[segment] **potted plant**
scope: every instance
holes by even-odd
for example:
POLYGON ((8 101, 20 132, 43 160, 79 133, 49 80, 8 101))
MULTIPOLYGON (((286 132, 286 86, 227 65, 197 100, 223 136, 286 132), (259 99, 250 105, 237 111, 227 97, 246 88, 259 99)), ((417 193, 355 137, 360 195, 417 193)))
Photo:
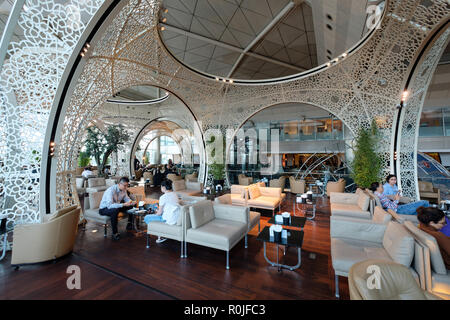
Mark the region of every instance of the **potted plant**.
POLYGON ((377 153, 379 136, 378 135, 378 129, 375 122, 373 121, 370 129, 360 129, 356 138, 356 142, 354 150, 354 158, 351 164, 352 170, 351 176, 357 186, 364 189, 370 187, 371 183, 380 181, 381 176, 382 162, 378 152, 377 153))
POLYGON ((224 183, 225 173, 225 165, 223 164, 219 164, 215 162, 209 166, 209 170, 212 175, 213 175, 214 181, 214 186, 221 185, 223 188, 224 183))

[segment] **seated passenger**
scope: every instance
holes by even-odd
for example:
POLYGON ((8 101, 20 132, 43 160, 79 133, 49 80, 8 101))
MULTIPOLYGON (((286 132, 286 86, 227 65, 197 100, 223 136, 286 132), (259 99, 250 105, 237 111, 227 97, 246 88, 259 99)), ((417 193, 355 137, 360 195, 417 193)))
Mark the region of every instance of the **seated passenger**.
POLYGON ((383 194, 387 196, 389 197, 387 198, 393 199, 395 195, 399 194, 400 195, 401 193, 397 185, 397 179, 395 175, 391 174, 389 175, 388 175, 386 179, 386 183, 383 186, 383 194))
POLYGON ((436 240, 438 244, 444 262, 447 269, 450 270, 450 237, 441 232, 442 228, 446 225, 446 219, 443 211, 437 208, 431 208, 420 207, 417 209, 418 215, 417 217, 420 222, 419 228, 425 232, 433 236, 436 240))
POLYGON ((384 209, 391 209, 399 214, 414 215, 416 214, 416 209, 422 206, 429 207, 429 202, 425 200, 422 200, 401 205, 399 205, 400 196, 401 195, 397 193, 393 198, 393 200, 389 199, 383 192, 384 190, 383 185, 377 182, 372 183, 370 188, 379 199, 384 209))
MULTIPOLYGON (((145 216, 144 219, 145 223, 148 224, 152 221, 157 221, 164 222, 170 225, 176 225, 180 213, 179 204, 179 200, 177 194, 172 191, 172 181, 168 180, 164 180, 161 184, 161 190, 164 194, 160 197, 159 202, 159 208, 156 214, 150 214, 145 216)), ((165 242, 166 238, 159 237, 156 241, 158 243, 165 242)))
MULTIPOLYGON (((111 236, 115 240, 120 240, 120 235, 118 232, 118 214, 121 212, 125 213, 129 210, 133 208, 136 203, 137 202, 133 201, 128 197, 127 190, 129 186, 129 179, 126 177, 122 177, 118 183, 110 187, 104 192, 99 208, 99 215, 105 215, 110 216, 113 235, 111 236)), ((128 219, 127 230, 132 230, 132 219, 133 215, 129 214, 128 219)))

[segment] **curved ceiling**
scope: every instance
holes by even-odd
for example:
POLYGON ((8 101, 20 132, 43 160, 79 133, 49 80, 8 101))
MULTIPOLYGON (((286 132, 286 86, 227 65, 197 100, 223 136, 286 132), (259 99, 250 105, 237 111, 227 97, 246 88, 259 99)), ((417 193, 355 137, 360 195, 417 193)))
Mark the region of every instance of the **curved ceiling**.
POLYGON ((368 31, 366 24, 369 6, 378 5, 383 6, 385 1, 375 0, 223 0, 163 0, 164 10, 161 11, 160 23, 161 37, 168 50, 179 60, 186 65, 200 72, 223 78, 249 80, 272 79, 302 73, 337 57, 355 45, 368 31))

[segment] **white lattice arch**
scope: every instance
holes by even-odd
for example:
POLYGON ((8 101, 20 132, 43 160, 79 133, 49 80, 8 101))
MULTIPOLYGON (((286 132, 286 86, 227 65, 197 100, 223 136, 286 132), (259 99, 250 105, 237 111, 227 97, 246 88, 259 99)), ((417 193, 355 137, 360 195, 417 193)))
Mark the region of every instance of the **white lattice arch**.
MULTIPOLYGON (((24 203, 25 207, 17 212, 12 208, 7 208, 11 220, 23 219, 36 222, 40 198, 41 215, 54 208, 68 206, 74 202, 76 156, 81 142, 79 135, 96 116, 103 101, 121 88, 144 83, 165 88, 175 93, 187 104, 201 124, 202 131, 216 127, 237 129, 242 121, 266 106, 292 101, 309 103, 324 107, 342 120, 353 133, 361 127, 368 127, 373 117, 380 123, 385 140, 381 148, 385 172, 395 170, 393 155, 395 150, 401 153, 404 143, 394 142, 397 129, 402 123, 397 124, 397 108, 406 82, 421 51, 439 27, 449 19, 450 3, 440 0, 387 0, 384 14, 378 29, 349 55, 330 67, 322 66, 302 76, 282 81, 261 84, 219 83, 187 69, 171 56, 162 44, 156 27, 160 2, 156 0, 111 1, 115 7, 108 15, 105 22, 93 36, 87 57, 74 69, 72 76, 77 82, 67 80, 68 69, 72 67, 87 38, 84 25, 78 31, 63 29, 62 34, 71 34, 67 39, 70 48, 65 56, 58 57, 58 65, 67 66, 66 71, 57 71, 55 77, 49 70, 45 75, 39 72, 51 69, 54 59, 44 58, 39 71, 39 54, 23 55, 22 63, 5 65, 2 70, 2 89, 0 97, 5 106, 3 112, 7 115, 17 114, 19 109, 8 100, 8 93, 14 92, 18 104, 33 114, 40 114, 45 106, 46 113, 37 128, 41 132, 45 131, 45 120, 49 119, 45 142, 33 143, 30 136, 23 138, 24 150, 10 150, 6 143, 8 160, 14 160, 13 165, 0 168, 0 177, 9 183, 0 182, 16 202, 24 203), (27 153, 34 144, 43 152, 41 167, 41 189, 31 184, 34 174, 25 179, 14 176, 14 165, 30 164, 27 153), (54 138, 57 145, 55 157, 47 162, 49 143, 54 138), (36 87, 35 82, 45 78, 47 87, 36 87), (43 181, 47 178, 52 189, 46 189, 43 181), (65 91, 64 101, 60 96, 64 87, 65 91), (33 94, 42 89, 42 96, 33 94), (42 198, 50 199, 50 204, 42 198)), ((57 9, 55 4, 48 0, 27 0, 27 7, 32 10, 21 12, 24 19, 36 12, 37 24, 47 19, 39 11, 53 10, 52 17, 58 23, 67 19, 67 12, 57 9)), ((27 33, 27 42, 11 46, 14 50, 27 47, 29 43, 37 47, 58 48, 58 42, 49 42, 38 33, 27 33)), ((95 25, 109 6, 100 1, 89 1, 83 12, 93 18, 89 26, 95 25)), ((401 184, 413 186, 417 183, 407 172, 412 164, 406 160, 406 167, 399 171, 401 184)), ((23 125, 20 118, 5 117, 4 126, 16 130, 23 125)), ((410 187, 403 192, 416 197, 416 188, 410 187)), ((33 20, 30 25, 23 24, 24 28, 33 29, 33 20)), ((426 89, 429 84, 425 81, 422 88, 426 89)), ((441 47, 446 41, 435 43, 441 47)))

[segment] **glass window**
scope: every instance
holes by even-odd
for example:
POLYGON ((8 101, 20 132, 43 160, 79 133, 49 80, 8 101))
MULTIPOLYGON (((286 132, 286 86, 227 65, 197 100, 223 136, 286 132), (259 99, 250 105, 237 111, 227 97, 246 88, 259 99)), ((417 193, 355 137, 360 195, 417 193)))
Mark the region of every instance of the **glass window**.
POLYGON ((422 112, 419 131, 419 136, 441 136, 444 134, 443 129, 443 119, 442 110, 440 109, 438 110, 434 110, 426 111, 422 112))

